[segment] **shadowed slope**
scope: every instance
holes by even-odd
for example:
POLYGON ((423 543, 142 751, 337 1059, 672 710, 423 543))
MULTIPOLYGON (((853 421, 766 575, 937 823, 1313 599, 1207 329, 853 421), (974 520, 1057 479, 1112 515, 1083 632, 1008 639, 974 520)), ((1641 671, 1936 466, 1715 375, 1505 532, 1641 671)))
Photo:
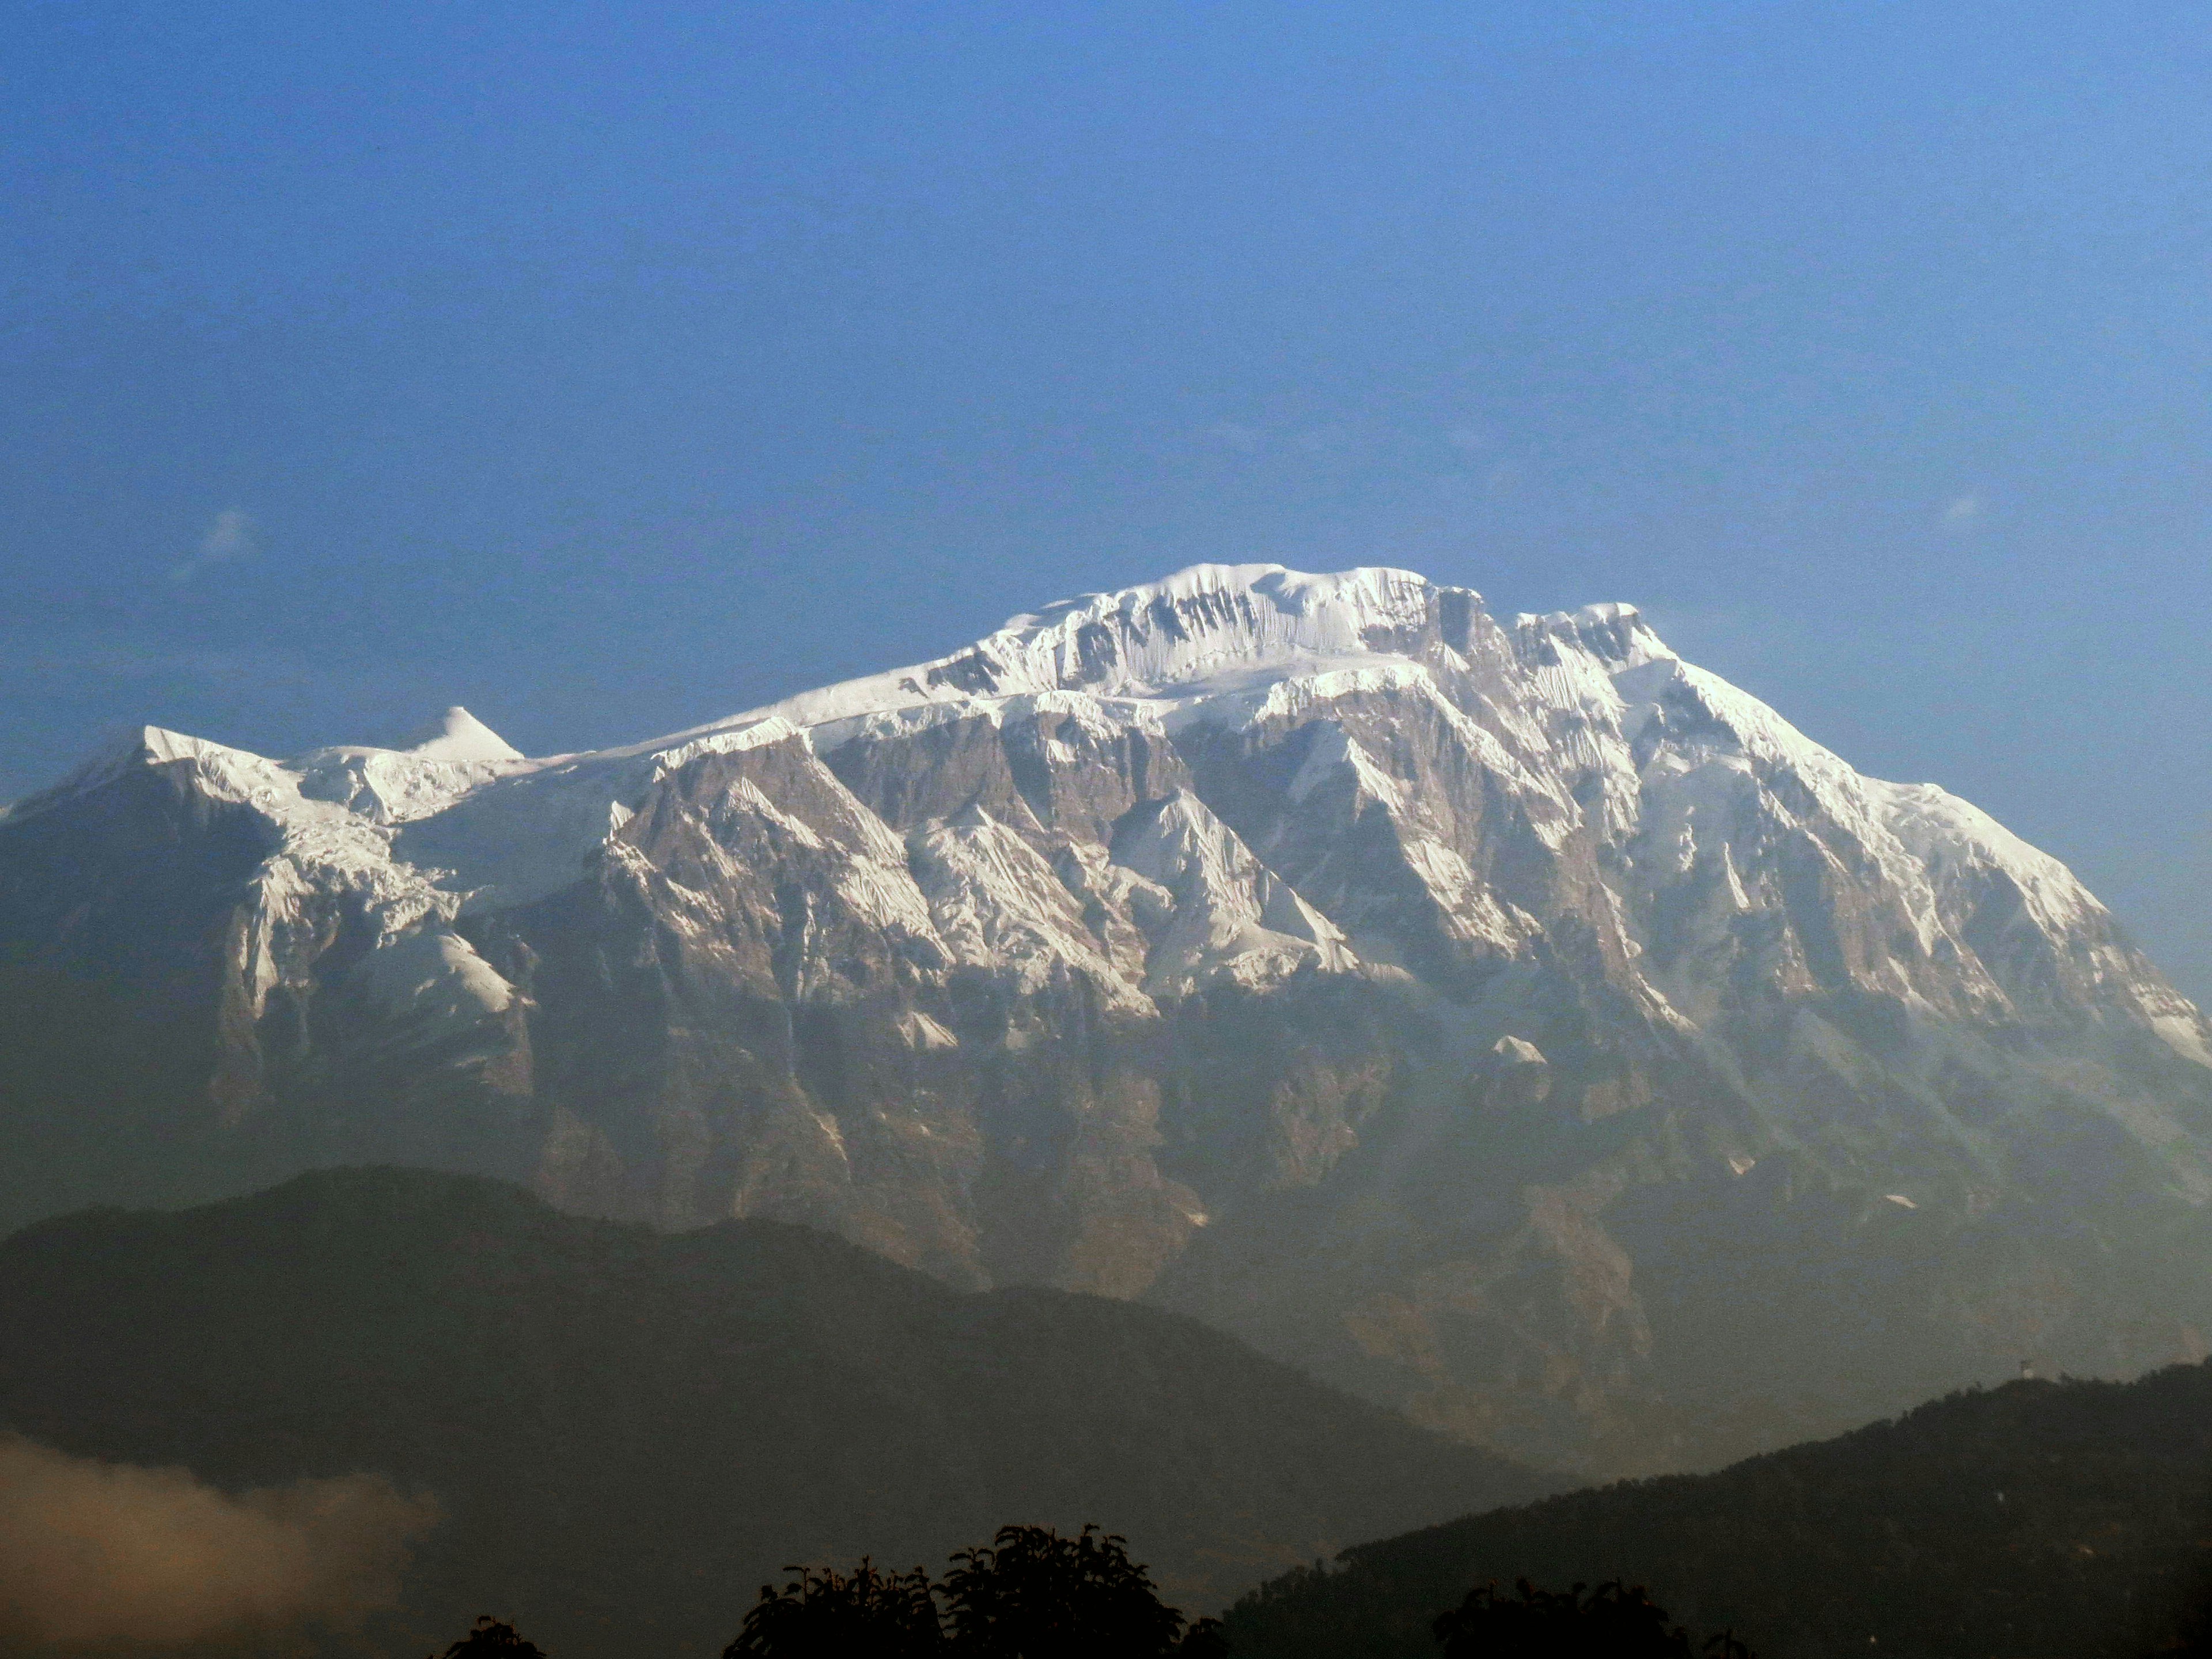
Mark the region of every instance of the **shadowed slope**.
POLYGON ((1011 1520, 1117 1528, 1185 1607, 1211 1607, 1267 1573, 1355 1538, 1540 1489, 1534 1477, 1323 1388, 1182 1317, 1040 1289, 963 1295, 829 1236, 769 1222, 731 1223, 680 1236, 561 1215, 521 1191, 485 1180, 386 1169, 316 1174, 252 1197, 175 1214, 93 1212, 33 1227, 0 1246, 0 1424, 76 1453, 188 1466, 205 1478, 240 1486, 368 1470, 435 1492, 450 1517, 424 1547, 387 1644, 413 1651, 488 1608, 518 1620, 561 1659, 647 1651, 709 1653, 731 1636, 757 1586, 787 1562, 858 1558, 932 1565, 1011 1520))
POLYGON ((2131 1383, 2026 1382, 1955 1395, 1838 1438, 1759 1456, 1711 1475, 1668 1477, 1583 1491, 1356 1547, 1330 1572, 1297 1571, 1241 1602, 1229 1618, 1236 1652, 1284 1659, 1432 1656, 1430 1621, 1474 1585, 1527 1577, 1552 1588, 1620 1578, 1646 1585, 1674 1617, 1698 1630, 1731 1627, 1765 1659, 1826 1659, 1875 1653, 1923 1659, 2122 1659, 2160 1650, 2212 1583, 2212 1365, 2174 1366, 2131 1383))

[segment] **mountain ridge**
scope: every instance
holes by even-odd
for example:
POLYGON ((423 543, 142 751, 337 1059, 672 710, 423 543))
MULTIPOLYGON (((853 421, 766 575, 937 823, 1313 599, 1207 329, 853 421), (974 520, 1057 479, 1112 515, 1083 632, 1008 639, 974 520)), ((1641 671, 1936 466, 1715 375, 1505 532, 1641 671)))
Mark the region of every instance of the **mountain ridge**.
POLYGON ((354 1168, 315 1173, 246 1197, 178 1212, 92 1211, 39 1223, 0 1243, 0 1425, 78 1455, 190 1469, 226 1491, 367 1471, 435 1498, 445 1519, 422 1539, 399 1607, 372 1632, 374 1650, 416 1655, 493 1607, 559 1653, 711 1652, 732 1637, 757 1589, 788 1564, 941 1563, 1012 1520, 1066 1527, 1100 1519, 1126 1535, 1187 1607, 1213 1607, 1268 1572, 1378 1529, 1540 1492, 1554 1482, 1419 1431, 1168 1312, 1032 1287, 960 1293, 830 1236, 765 1221, 731 1221, 682 1235, 560 1214, 522 1190, 479 1177, 354 1168))
POLYGON ((1060 602, 933 661, 825 688, 639 745, 522 760, 457 710, 455 746, 324 749, 284 762, 156 731, 0 817, 0 932, 25 1054, 1 1103, 47 1139, 88 1144, 20 1175, 11 1214, 66 1191, 196 1194, 314 1164, 374 1157, 512 1176, 572 1209, 685 1226, 732 1213, 807 1220, 960 1284, 1039 1282, 1166 1301, 1459 1434, 1595 1469, 1644 1468, 1751 1448, 1701 1428, 1676 1403, 1712 1383, 1669 1333, 1729 1284, 1682 1274, 1689 1192, 1740 1219, 1741 1250, 1825 1276, 1914 1216, 1911 1313, 1925 1352, 1808 1376, 1780 1360, 1754 1412, 1809 1433, 2045 1352, 2089 1372, 2192 1356, 2212 1326, 2212 1283, 2138 1292, 2099 1265, 2194 1226, 2212 1192, 2212 1032, 2066 868, 1941 789, 1866 779, 1755 699, 1677 657, 1629 605, 1495 621, 1475 592, 1384 568, 1317 577, 1274 566, 1198 566, 1156 584, 1060 602), (106 1083, 107 1047, 162 1023, 156 1082, 106 1083), (129 1092, 157 1133, 98 1133, 82 1102, 129 1092))
POLYGON ((1530 1578, 1547 1589, 1618 1579, 1650 1587, 1655 1599, 1693 1628, 1729 1629, 1765 1659, 1837 1659, 1872 1650, 1917 1659, 2124 1659, 2186 1650, 2212 1603, 2204 1542, 2212 1455, 2212 1370, 2201 1364, 2166 1368, 2127 1383, 2029 1378, 1952 1395, 1829 1441, 1790 1446, 1708 1474, 1668 1476, 1567 1493, 1352 1547, 1325 1569, 1298 1567, 1241 1601, 1228 1617, 1234 1650, 1294 1659, 1423 1659, 1435 1651, 1431 1621, 1475 1586, 1530 1578))

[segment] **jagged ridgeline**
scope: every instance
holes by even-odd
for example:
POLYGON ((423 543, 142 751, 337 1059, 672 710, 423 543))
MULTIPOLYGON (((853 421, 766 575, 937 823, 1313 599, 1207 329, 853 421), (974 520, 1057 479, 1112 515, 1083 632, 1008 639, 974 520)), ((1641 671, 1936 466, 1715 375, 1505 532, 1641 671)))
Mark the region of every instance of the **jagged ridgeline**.
POLYGON ((805 1221, 963 1286, 1031 1282, 1162 1301, 1464 1437, 1599 1473, 1686 1466, 1845 1425, 2021 1363, 2107 1373, 2201 1353, 2212 1323, 2212 1053, 2206 1026, 2066 869, 1942 789, 1865 779, 1748 696, 1679 659, 1626 607, 1496 621, 1474 593, 1389 569, 1316 577, 1267 567, 1199 567, 1156 585, 1055 605, 954 654, 624 750, 526 760, 459 710, 409 748, 337 747, 278 761, 152 729, 0 819, 6 1208, 15 1219, 87 1200, 200 1198, 320 1164, 376 1158, 510 1175, 570 1210, 681 1227, 735 1215, 805 1221))
POLYGON ((515 1621, 558 1659, 718 1653, 787 1563, 932 1569, 1011 1522, 1075 1528, 1104 1516, 1175 1604, 1204 1613, 1286 1566, 1382 1533, 1537 1493, 1553 1483, 1315 1382, 1188 1319, 1152 1308, 1030 1287, 963 1293, 818 1231, 750 1220, 678 1235, 563 1215, 517 1188, 474 1177, 378 1169, 316 1173, 261 1194, 175 1213, 94 1212, 37 1224, 0 1245, 0 1425, 75 1455, 189 1469, 229 1491, 364 1472, 435 1498, 444 1519, 422 1537, 398 1607, 371 1630, 376 1652, 433 1652, 488 1608, 515 1621))

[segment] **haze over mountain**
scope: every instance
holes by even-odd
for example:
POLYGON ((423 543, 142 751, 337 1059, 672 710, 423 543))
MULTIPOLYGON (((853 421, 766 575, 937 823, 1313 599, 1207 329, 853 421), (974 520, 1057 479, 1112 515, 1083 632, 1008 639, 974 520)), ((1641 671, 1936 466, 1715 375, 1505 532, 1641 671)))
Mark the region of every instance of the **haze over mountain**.
POLYGON ((312 1164, 385 1158, 512 1175, 568 1209, 682 1228, 736 1214, 808 1221, 962 1285, 1034 1282, 1160 1300, 1467 1438, 1606 1472, 1704 1462, 1873 1414, 2029 1358, 2093 1373, 2203 1355, 2212 1323, 2212 1032, 2064 867, 1941 788, 1867 779, 1755 700, 1676 656, 1628 606, 1497 620, 1474 593, 1401 571, 1200 566, 1149 586, 1060 603, 939 661, 859 679, 647 744, 528 760, 458 709, 404 750, 334 747, 280 761, 153 727, 0 818, 9 1213, 94 1200, 205 1197, 312 1164))

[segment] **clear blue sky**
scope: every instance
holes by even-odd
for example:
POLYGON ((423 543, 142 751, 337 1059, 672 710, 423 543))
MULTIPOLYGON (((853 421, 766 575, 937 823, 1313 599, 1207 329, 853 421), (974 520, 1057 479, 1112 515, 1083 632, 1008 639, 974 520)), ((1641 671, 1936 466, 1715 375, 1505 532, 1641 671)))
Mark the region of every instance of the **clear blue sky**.
POLYGON ((2074 864, 2194 994, 2212 996, 2212 16, 2196 4, 1767 3, 1142 4, 146 4, 21 0, 0 70, 0 798, 34 788, 121 724, 149 720, 270 751, 395 734, 454 700, 537 752, 636 738, 958 644, 1019 609, 1212 558, 1404 564, 1481 588, 1502 612, 1620 599, 1868 771, 1953 787, 2074 864))

